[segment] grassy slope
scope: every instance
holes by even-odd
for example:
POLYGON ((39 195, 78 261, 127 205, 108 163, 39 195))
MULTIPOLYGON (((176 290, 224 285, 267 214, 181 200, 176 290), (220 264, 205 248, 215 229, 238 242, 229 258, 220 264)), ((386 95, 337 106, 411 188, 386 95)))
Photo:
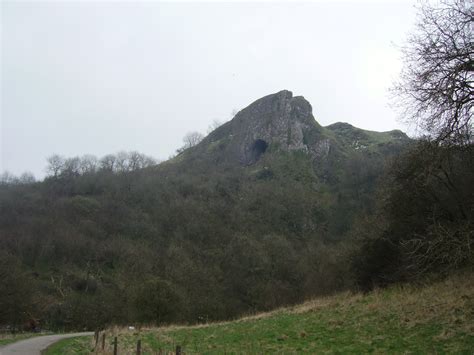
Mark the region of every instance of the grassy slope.
POLYGON ((335 139, 341 144, 346 147, 350 147, 357 150, 366 148, 373 149, 379 145, 391 143, 401 140, 401 141, 408 142, 409 138, 402 132, 398 130, 383 132, 371 131, 358 128, 343 122, 340 122, 324 127, 325 133, 335 139))
MULTIPOLYGON (((294 307, 277 310, 273 312, 247 317, 231 322, 185 327, 144 328, 139 331, 130 331, 117 328, 108 330, 107 345, 110 353, 112 335, 118 335, 120 353, 132 353, 137 339, 142 339, 144 353, 153 353, 161 350, 172 351, 178 343, 186 353, 259 353, 280 352, 284 353, 307 352, 356 353, 374 352, 381 353, 471 353, 474 348, 474 273, 467 273, 423 287, 399 286, 373 292, 366 295, 348 293, 326 298, 317 299, 294 307)), ((89 353, 92 347, 91 338, 80 338, 59 343, 46 354, 89 353)))

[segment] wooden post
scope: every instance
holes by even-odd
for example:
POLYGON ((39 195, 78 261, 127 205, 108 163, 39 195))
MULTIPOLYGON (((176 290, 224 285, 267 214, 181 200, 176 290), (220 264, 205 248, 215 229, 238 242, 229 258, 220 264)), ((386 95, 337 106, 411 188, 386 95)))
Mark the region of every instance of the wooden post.
POLYGON ((114 337, 114 344, 113 342, 114 347, 113 354, 116 355, 117 355, 118 348, 117 350, 118 342, 117 337, 114 337))
POLYGON ((94 334, 95 344, 95 345, 94 349, 96 349, 98 344, 99 338, 99 332, 97 329, 94 334))
POLYGON ((102 336, 102 350, 106 349, 105 348, 105 343, 106 333, 104 332, 102 336))
POLYGON ((181 355, 181 346, 177 345, 176 348, 176 355, 181 355))
POLYGON ((136 353, 137 355, 141 355, 141 341, 140 338, 137 342, 137 348, 136 353))

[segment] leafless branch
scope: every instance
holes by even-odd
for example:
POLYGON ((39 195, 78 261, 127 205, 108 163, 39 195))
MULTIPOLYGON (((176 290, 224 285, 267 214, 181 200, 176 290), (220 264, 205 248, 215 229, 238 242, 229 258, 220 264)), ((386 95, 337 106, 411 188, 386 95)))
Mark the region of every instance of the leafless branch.
POLYGON ((459 143, 471 142, 472 132, 472 112, 474 104, 474 49, 473 28, 474 18, 473 5, 461 0, 448 1, 444 0, 436 8, 426 2, 421 5, 416 32, 409 37, 406 45, 402 49, 404 64, 400 80, 394 86, 395 101, 405 121, 409 123, 413 123, 438 141, 446 143, 450 142, 459 143))

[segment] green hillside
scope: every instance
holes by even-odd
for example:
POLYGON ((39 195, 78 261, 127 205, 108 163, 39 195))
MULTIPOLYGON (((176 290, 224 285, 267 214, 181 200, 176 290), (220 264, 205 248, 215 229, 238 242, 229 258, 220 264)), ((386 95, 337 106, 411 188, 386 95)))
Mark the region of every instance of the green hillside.
POLYGON ((218 128, 197 145, 184 150, 174 158, 157 165, 151 165, 139 154, 107 156, 95 162, 89 158, 51 159, 48 167, 51 174, 43 181, 36 183, 0 183, 0 280, 12 291, 0 298, 1 320, 7 324, 20 324, 29 318, 38 319, 43 326, 54 329, 93 329, 110 323, 199 321, 228 319, 244 313, 270 310, 283 305, 294 304, 316 295, 324 295, 352 287, 353 282, 348 255, 347 235, 356 219, 375 208, 375 191, 387 161, 404 149, 409 139, 402 134, 368 132, 347 125, 324 128, 315 121, 310 104, 303 97, 293 97, 290 91, 283 91, 258 100, 238 113, 233 120, 218 128), (352 136, 356 137, 365 147, 348 144, 352 136))
MULTIPOLYGON (((375 291, 364 295, 345 293, 330 297, 314 299, 300 305, 246 317, 230 322, 192 326, 171 326, 159 328, 143 327, 137 331, 124 328, 110 328, 105 330, 107 340, 117 336, 119 353, 133 354, 136 347, 137 339, 141 340, 143 353, 173 352, 177 345, 181 345, 183 353, 192 354, 255 353, 378 353, 445 353, 470 354, 474 346, 474 283, 473 274, 469 272, 426 286, 403 285, 375 291)), ((50 348, 45 354, 88 354, 96 344, 89 338, 62 341, 50 348)), ((110 341, 106 341, 106 353, 112 351, 110 341)))

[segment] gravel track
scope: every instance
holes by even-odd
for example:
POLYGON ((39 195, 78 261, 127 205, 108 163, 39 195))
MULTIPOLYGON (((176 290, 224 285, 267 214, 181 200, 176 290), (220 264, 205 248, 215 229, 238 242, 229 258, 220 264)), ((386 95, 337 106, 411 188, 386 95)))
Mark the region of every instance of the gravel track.
POLYGON ((81 332, 79 333, 74 333, 53 335, 41 336, 31 338, 19 341, 5 346, 0 348, 0 355, 40 355, 41 351, 45 349, 52 344, 60 340, 67 338, 82 336, 91 336, 95 333, 91 332, 81 332))

